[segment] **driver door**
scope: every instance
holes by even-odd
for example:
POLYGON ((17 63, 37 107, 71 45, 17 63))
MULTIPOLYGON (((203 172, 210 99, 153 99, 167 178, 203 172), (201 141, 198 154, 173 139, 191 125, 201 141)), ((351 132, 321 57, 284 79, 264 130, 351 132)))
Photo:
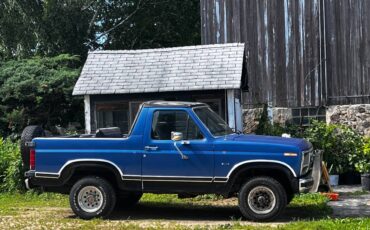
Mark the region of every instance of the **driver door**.
POLYGON ((178 109, 168 109, 170 108, 158 109, 152 108, 149 114, 146 127, 144 142, 144 152, 142 164, 142 180, 145 191, 159 191, 163 190, 167 191, 180 192, 186 185, 186 190, 202 191, 208 187, 212 183, 214 170, 214 160, 212 146, 202 133, 192 117, 186 109, 176 108, 178 109), (171 140, 171 132, 182 132, 183 138, 188 143, 176 142, 177 146, 182 153, 188 158, 184 160, 174 145, 174 141, 171 140))

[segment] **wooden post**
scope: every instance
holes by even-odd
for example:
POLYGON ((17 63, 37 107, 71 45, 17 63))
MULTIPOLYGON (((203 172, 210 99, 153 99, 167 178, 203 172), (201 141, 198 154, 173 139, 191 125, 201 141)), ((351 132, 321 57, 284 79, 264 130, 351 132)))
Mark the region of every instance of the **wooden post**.
POLYGON ((84 106, 85 122, 85 132, 88 134, 92 133, 91 132, 91 117, 90 100, 90 96, 88 95, 84 95, 84 106))

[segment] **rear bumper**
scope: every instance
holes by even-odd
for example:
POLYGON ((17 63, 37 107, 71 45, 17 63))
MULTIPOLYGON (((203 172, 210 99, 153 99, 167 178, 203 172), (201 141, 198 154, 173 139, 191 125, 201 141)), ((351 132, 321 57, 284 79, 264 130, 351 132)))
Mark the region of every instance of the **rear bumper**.
POLYGON ((317 192, 318 188, 320 184, 322 171, 321 165, 322 159, 322 150, 315 150, 314 154, 312 170, 311 171, 308 175, 304 177, 299 179, 299 193, 317 192))
POLYGON ((26 189, 29 190, 35 187, 32 183, 31 181, 35 176, 35 172, 34 170, 30 170, 26 172, 25 172, 24 176, 27 178, 24 181, 26 189))

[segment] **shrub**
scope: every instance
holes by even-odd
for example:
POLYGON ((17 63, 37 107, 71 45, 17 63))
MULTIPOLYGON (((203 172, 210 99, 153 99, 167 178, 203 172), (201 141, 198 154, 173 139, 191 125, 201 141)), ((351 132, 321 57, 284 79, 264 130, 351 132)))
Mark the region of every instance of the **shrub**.
POLYGON ((52 129, 55 125, 66 126, 69 122, 76 121, 83 124, 83 104, 80 97, 72 97, 72 91, 80 72, 80 62, 78 57, 65 54, 54 57, 37 57, 21 60, 14 60, 0 63, 0 136, 8 136, 13 134, 13 138, 18 138, 23 128, 28 125, 41 125, 47 129, 52 129))
POLYGON ((23 184, 22 167, 22 163, 20 153, 19 144, 13 142, 9 139, 0 138, 0 192, 8 192, 19 191, 24 190, 23 184))
POLYGON ((303 132, 303 128, 299 126, 291 124, 287 124, 284 126, 281 125, 276 123, 273 124, 269 121, 267 109, 267 105, 265 103, 256 131, 254 132, 258 135, 263 135, 280 136, 284 133, 292 134, 290 135, 293 137, 302 137, 303 132))
POLYGON ((343 173, 349 171, 353 171, 355 162, 353 159, 353 156, 361 155, 362 151, 363 144, 363 140, 362 136, 355 131, 343 125, 327 124, 324 122, 313 120, 311 125, 306 129, 305 133, 305 137, 313 144, 314 148, 318 149, 322 149, 324 152, 324 161, 327 162, 329 168, 333 169, 332 173, 343 173))
POLYGON ((366 173, 370 173, 370 138, 364 138, 363 147, 363 151, 362 151, 358 154, 352 154, 350 157, 350 161, 354 163, 353 164, 355 167, 356 171, 363 174, 366 173))

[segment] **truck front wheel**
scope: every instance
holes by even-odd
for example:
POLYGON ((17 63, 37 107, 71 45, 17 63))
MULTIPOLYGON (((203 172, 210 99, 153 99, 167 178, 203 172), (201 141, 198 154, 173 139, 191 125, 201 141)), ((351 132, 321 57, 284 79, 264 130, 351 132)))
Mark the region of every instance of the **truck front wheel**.
POLYGON ((239 192, 238 198, 239 202, 239 207, 244 217, 250 220, 257 221, 269 221, 274 219, 279 216, 286 206, 287 202, 287 195, 285 190, 281 184, 276 180, 270 177, 255 177, 246 182, 241 188, 239 192))
POLYGON ((106 218, 113 210, 115 206, 116 200, 116 196, 114 188, 106 180, 99 177, 85 177, 76 182, 72 188, 70 192, 70 204, 73 211, 77 216, 83 219, 90 219, 98 217, 106 218))
POLYGON ((128 209, 132 207, 138 203, 141 198, 143 194, 142 192, 121 192, 117 194, 117 203, 116 208, 119 209, 128 209))

